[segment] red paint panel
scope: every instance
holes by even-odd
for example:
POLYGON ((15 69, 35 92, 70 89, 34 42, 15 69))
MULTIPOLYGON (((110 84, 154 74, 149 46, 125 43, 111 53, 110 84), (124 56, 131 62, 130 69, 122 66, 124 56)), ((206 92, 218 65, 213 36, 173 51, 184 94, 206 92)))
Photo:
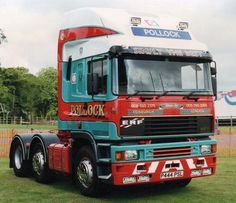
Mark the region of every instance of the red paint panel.
POLYGON ((102 36, 116 34, 118 33, 114 31, 109 29, 97 27, 80 27, 82 28, 78 28, 68 29, 60 31, 58 45, 58 62, 60 62, 62 61, 62 57, 63 47, 66 42, 82 39, 87 38, 102 36))
POLYGON ((49 168, 53 170, 65 173, 65 174, 69 174, 70 172, 70 147, 62 144, 52 144, 48 147, 49 163, 49 168))
MULTIPOLYGON (((119 133, 120 120, 123 116, 144 117, 170 117, 174 116, 178 117, 187 116, 214 116, 214 111, 213 100, 211 96, 201 96, 197 102, 191 100, 187 100, 182 97, 184 96, 164 96, 160 98, 153 97, 153 100, 142 102, 139 95, 128 99, 127 100, 127 96, 120 96, 114 101, 107 102, 103 103, 105 105, 104 109, 105 115, 104 117, 91 117, 85 116, 79 117, 73 116, 69 116, 70 110, 71 105, 78 105, 84 103, 67 103, 61 100, 61 93, 59 90, 59 99, 58 97, 59 105, 59 119, 66 121, 107 121, 116 123, 118 130, 118 135, 119 133), (180 109, 168 108, 164 110, 162 115, 146 114, 140 114, 128 115, 128 110, 155 110, 160 109, 160 106, 164 104, 178 104, 187 110, 190 109, 194 109, 198 110, 199 109, 206 108, 210 110, 209 114, 196 114, 180 115, 180 109)), ((87 105, 93 105, 102 104, 101 102, 92 102, 87 105)))

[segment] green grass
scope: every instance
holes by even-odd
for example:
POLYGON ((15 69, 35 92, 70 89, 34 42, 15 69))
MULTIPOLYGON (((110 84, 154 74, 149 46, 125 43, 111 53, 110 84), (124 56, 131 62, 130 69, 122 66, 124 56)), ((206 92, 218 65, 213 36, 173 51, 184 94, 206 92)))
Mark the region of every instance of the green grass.
POLYGON ((37 124, 29 125, 24 125, 14 124, 16 125, 12 124, 0 124, 0 129, 33 129, 31 128, 38 130, 53 130, 57 129, 57 126, 51 125, 35 125, 37 124))
POLYGON ((195 202, 213 203, 222 202, 236 202, 236 188, 235 184, 236 180, 236 158, 218 158, 217 174, 216 175, 209 177, 194 179, 188 187, 179 189, 165 189, 162 187, 155 185, 137 186, 139 187, 120 188, 108 187, 112 188, 105 196, 96 199, 82 196, 70 181, 63 178, 49 185, 40 184, 29 178, 19 178, 15 177, 12 170, 8 168, 8 160, 0 160, 0 203, 11 202, 25 202, 23 203, 32 202, 61 202, 65 203, 70 202, 142 202, 163 202, 167 203, 172 202, 176 203, 195 202))

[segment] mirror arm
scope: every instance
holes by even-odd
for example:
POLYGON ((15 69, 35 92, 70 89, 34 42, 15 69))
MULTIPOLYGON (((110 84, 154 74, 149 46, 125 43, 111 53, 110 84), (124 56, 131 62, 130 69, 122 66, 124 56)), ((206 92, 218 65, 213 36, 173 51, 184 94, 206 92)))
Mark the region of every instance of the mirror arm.
POLYGON ((217 65, 216 61, 211 61, 214 63, 215 67, 216 71, 217 69, 217 65))

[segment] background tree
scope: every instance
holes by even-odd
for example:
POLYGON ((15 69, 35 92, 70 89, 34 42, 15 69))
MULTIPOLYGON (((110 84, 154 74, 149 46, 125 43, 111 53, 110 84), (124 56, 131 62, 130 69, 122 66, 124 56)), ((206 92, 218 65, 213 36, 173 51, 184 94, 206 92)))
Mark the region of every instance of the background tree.
POLYGON ((27 80, 30 76, 33 77, 33 75, 29 74, 28 69, 27 69, 23 67, 19 67, 15 68, 2 68, 1 71, 1 75, 3 79, 3 86, 7 87, 10 94, 10 98, 9 96, 6 105, 11 109, 11 113, 12 117, 19 116, 27 117, 27 114, 23 112, 27 112, 26 108, 27 104, 26 104, 25 100, 27 100, 28 96, 32 91, 31 92, 30 88, 28 84, 28 88, 26 87, 28 83, 28 80, 27 80))
POLYGON ((33 117, 41 117, 45 118, 49 117, 55 117, 57 113, 57 97, 56 84, 57 78, 56 69, 51 67, 42 69, 36 76, 29 73, 28 69, 21 67, 12 68, 0 68, 0 103, 3 103, 5 108, 10 112, 10 114, 13 118, 18 117, 22 117, 32 122, 33 117))
POLYGON ((37 105, 38 113, 42 116, 46 118, 46 117, 51 116, 55 117, 57 114, 57 73, 56 69, 52 67, 48 67, 41 70, 38 74, 38 78, 40 86, 39 90, 40 92, 38 99, 37 105))

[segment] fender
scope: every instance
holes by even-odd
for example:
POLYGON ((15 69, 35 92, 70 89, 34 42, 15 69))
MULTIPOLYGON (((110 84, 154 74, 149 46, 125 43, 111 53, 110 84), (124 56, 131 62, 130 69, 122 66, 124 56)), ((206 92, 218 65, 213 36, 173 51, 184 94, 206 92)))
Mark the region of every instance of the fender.
POLYGON ((29 151, 28 156, 28 160, 30 159, 30 155, 32 151, 35 144, 39 142, 40 143, 42 144, 44 153, 46 160, 45 160, 47 163, 48 155, 48 147, 50 144, 54 144, 55 142, 55 144, 60 143, 60 141, 57 135, 52 133, 41 133, 33 135, 32 139, 31 139, 29 151))
POLYGON ((12 159, 13 153, 12 155, 13 151, 12 151, 13 149, 13 145, 16 140, 19 140, 21 144, 23 152, 23 161, 28 160, 28 156, 29 150, 27 146, 31 141, 32 138, 34 134, 18 134, 14 136, 12 141, 11 143, 9 156, 10 160, 9 167, 12 168, 13 166, 12 159))
POLYGON ((96 143, 92 135, 93 134, 88 133, 90 132, 83 131, 79 131, 81 132, 72 132, 71 135, 72 139, 76 141, 83 140, 87 141, 92 147, 93 150, 95 155, 96 161, 98 161, 98 155, 97 150, 96 143))

